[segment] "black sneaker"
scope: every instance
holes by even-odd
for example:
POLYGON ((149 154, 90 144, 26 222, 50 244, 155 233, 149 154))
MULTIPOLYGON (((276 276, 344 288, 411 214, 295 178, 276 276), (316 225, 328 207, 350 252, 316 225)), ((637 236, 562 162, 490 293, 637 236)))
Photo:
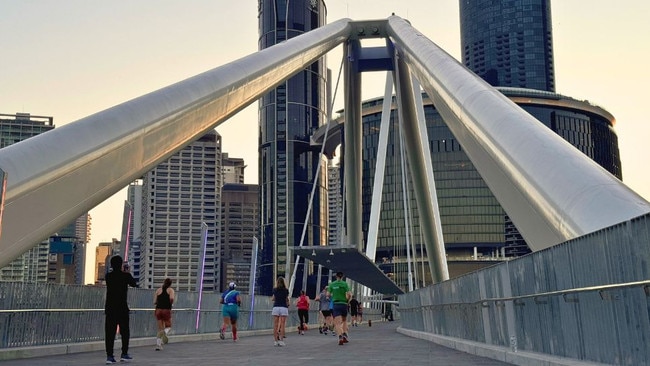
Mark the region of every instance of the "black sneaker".
POLYGON ((129 362, 134 359, 128 354, 122 354, 120 358, 120 361, 123 362, 129 362))
POLYGON ((117 363, 117 362, 113 356, 108 356, 106 360, 106 364, 113 364, 117 363))

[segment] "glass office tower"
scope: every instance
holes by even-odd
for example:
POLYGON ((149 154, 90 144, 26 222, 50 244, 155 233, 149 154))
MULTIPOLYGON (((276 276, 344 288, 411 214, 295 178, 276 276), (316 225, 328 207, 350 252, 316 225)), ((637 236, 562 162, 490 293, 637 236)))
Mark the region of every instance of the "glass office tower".
POLYGON ((553 60, 552 33, 550 0, 511 0, 507 1, 483 0, 460 0, 461 49, 463 64, 493 86, 505 86, 526 88, 550 91, 555 91, 553 60))
MULTIPOLYGON (((483 0, 459 0, 459 7, 461 34, 461 48, 463 64, 490 84, 496 86, 525 88, 555 92, 551 13, 550 0, 511 0, 505 1, 483 0)), ((507 237, 506 250, 512 255, 522 255, 530 252, 527 244, 510 218, 506 216, 507 237)))
MULTIPOLYGON (((423 95, 428 138, 449 269, 452 278, 502 260, 506 257, 525 254, 527 248, 506 247, 511 235, 505 212, 429 99, 423 95)), ((407 178, 407 190, 402 189, 402 170, 408 171, 408 162, 401 158, 402 150, 398 133, 397 114, 394 108, 391 112, 391 124, 386 159, 386 163, 377 248, 376 262, 387 272, 400 287, 407 288, 408 279, 405 214, 408 211, 409 233, 413 249, 411 256, 415 259, 414 276, 421 284, 432 284, 426 254, 420 231, 418 211, 411 180, 407 178), (405 211, 403 200, 405 196, 408 203, 405 211)), ((555 93, 529 89, 513 88, 496 88, 548 127, 614 175, 621 178, 621 170, 617 137, 614 128, 615 119, 609 112, 597 106, 555 93)), ((362 102, 363 128, 363 221, 364 243, 367 239, 375 167, 378 155, 379 130, 383 97, 362 102)))
MULTIPOLYGON (((321 160, 318 151, 313 151, 309 142, 311 134, 326 121, 326 70, 325 59, 320 59, 260 99, 259 106, 259 164, 261 237, 260 243, 261 247, 257 288, 260 293, 269 295, 277 276, 287 276, 287 264, 291 263, 289 247, 300 245, 305 220, 309 225, 305 235, 304 245, 324 245, 327 241, 326 216, 327 205, 325 190, 327 169, 322 169, 309 217, 306 221, 311 190, 318 164, 324 164, 327 160, 321 160)), ((259 34, 259 50, 264 49, 324 25, 326 20, 326 8, 323 0, 258 0, 259 34)), ((296 280, 302 283, 303 266, 299 266, 296 280)), ((299 291, 301 286, 296 286, 295 290, 299 291)))

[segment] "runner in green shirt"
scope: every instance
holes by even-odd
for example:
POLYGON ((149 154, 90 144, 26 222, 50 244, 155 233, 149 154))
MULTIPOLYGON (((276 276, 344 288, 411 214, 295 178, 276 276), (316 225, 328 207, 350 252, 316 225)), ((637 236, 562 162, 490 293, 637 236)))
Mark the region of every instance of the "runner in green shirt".
POLYGON ((339 336, 339 345, 343 345, 344 343, 348 343, 348 328, 347 324, 348 302, 351 297, 350 289, 347 283, 343 279, 343 272, 337 272, 336 275, 337 280, 331 283, 328 287, 328 291, 333 301, 333 308, 332 312, 334 317, 335 323, 336 331, 339 336))

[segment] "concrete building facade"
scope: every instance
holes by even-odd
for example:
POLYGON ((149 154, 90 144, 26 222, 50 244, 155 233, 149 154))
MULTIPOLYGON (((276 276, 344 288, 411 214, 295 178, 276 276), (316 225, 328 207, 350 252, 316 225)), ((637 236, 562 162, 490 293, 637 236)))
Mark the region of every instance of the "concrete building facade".
POLYGON ((221 168, 221 136, 213 130, 200 138, 145 174, 142 185, 142 221, 140 253, 140 285, 145 288, 155 288, 161 285, 165 278, 170 277, 174 282, 174 288, 180 291, 195 291, 202 287, 203 291, 220 291, 220 245, 222 173, 221 168), (202 223, 207 224, 206 245, 204 249, 202 234, 202 223))

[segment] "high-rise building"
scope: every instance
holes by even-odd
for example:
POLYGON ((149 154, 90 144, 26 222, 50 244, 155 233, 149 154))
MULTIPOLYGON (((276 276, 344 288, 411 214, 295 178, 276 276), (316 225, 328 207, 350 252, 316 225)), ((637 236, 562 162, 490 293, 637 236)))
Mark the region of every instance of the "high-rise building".
POLYGON ((82 255, 74 258, 75 269, 80 273, 75 274, 79 280, 79 284, 84 284, 84 275, 86 266, 88 265, 85 260, 85 255, 91 235, 91 217, 89 213, 81 216, 72 223, 59 230, 56 235, 50 238, 50 268, 51 266, 52 256, 53 251, 51 246, 52 244, 52 238, 56 236, 63 238, 74 238, 74 245, 75 253, 81 253, 82 255))
MULTIPOLYGON (((35 282, 47 282, 49 242, 47 238, 29 250, 0 270, 0 281, 35 282)), ((2 148, 51 130, 55 127, 53 123, 53 117, 33 116, 28 113, 16 113, 15 115, 7 114, 0 114, 0 148, 2 148)))
MULTIPOLYGON (((493 86, 534 89, 550 92, 555 92, 554 62, 553 55, 551 10, 550 0, 515 0, 503 1, 481 0, 460 0, 461 45, 463 64, 493 86)), ((583 143, 577 140, 571 143, 615 175, 621 179, 620 162, 615 132, 609 130, 596 133, 595 128, 590 141, 593 151, 589 152, 580 147, 583 143)), ((509 256, 523 255, 531 251, 509 216, 505 215, 506 230, 505 253, 509 256)), ((572 140, 563 130, 565 126, 552 129, 567 140, 572 140)), ((533 111, 529 112, 542 121, 560 117, 540 116, 533 111)), ((569 132, 583 136, 584 131, 569 132)), ((595 126, 607 126, 606 122, 595 126)), ((523 93, 529 95, 530 90, 523 93)), ((515 93, 513 88, 509 93, 515 93)))
POLYGON ((254 237, 256 237, 259 227, 259 186, 250 184, 237 184, 229 183, 223 186, 222 193, 221 250, 222 268, 221 287, 225 289, 230 281, 234 281, 241 290, 246 292, 249 287, 251 266, 253 262, 252 258, 254 237))
POLYGON ((33 116, 28 113, 16 113, 15 115, 7 114, 0 114, 0 148, 5 147, 53 129, 55 128, 53 121, 53 117, 37 116, 33 116))
MULTIPOLYGON (((326 67, 324 57, 280 85, 260 99, 259 106, 260 146, 259 167, 261 222, 260 291, 264 294, 270 294, 276 277, 289 275, 289 263, 294 262, 288 247, 300 245, 304 224, 309 225, 302 245, 325 245, 327 240, 326 222, 325 179, 315 176, 319 164, 325 164, 326 160, 310 147, 310 135, 326 121, 326 67), (308 216, 308 209, 313 182, 317 179, 319 187, 315 191, 312 208, 308 216)), ((264 49, 324 25, 326 20, 326 7, 323 0, 258 0, 259 33, 259 50, 264 49)), ((301 279, 304 267, 299 267, 296 277, 301 279)), ((307 272, 313 269, 308 263, 307 272)), ((300 285, 293 288, 299 292, 300 285)), ((327 173, 322 169, 323 177, 327 173)))
POLYGON ((343 225, 343 202, 340 177, 340 167, 329 164, 328 171, 328 219, 328 245, 341 245, 343 225))
POLYGON ((49 245, 49 238, 39 243, 6 266, 0 269, 0 281, 7 282, 47 282, 49 245))
POLYGON ((83 284, 84 276, 84 268, 85 246, 81 239, 76 236, 61 236, 57 235, 49 238, 48 273, 48 282, 60 284, 83 284))
POLYGON ((59 230, 57 233, 59 236, 68 237, 76 237, 79 242, 86 244, 91 240, 91 224, 92 220, 90 214, 88 213, 83 215, 78 218, 72 223, 59 230))
POLYGON ((222 164, 223 180, 223 184, 244 184, 244 171, 246 167, 244 159, 240 158, 233 158, 228 156, 228 153, 224 152, 222 155, 222 164))
POLYGON ((142 222, 140 256, 140 285, 145 288, 157 288, 168 277, 173 278, 175 290, 183 291, 194 291, 201 288, 205 291, 220 291, 220 242, 222 173, 221 168, 221 136, 213 130, 203 136, 145 174, 142 185, 142 222), (207 224, 206 245, 203 245, 202 228, 203 223, 207 224))
POLYGON ((463 64, 493 86, 507 86, 551 91, 555 91, 551 13, 550 0, 460 0, 461 51, 463 64))
POLYGON ((143 188, 141 180, 137 180, 128 186, 127 193, 127 200, 125 203, 125 215, 124 219, 127 225, 123 225, 123 240, 128 244, 128 248, 125 244, 125 250, 128 250, 127 256, 133 277, 139 282, 141 267, 141 251, 140 253, 142 238, 143 200, 143 188))
POLYGON ((94 284, 105 284, 105 276, 107 272, 112 254, 113 243, 109 242, 100 242, 96 248, 95 259, 95 273, 94 284))
MULTIPOLYGON (((48 278, 48 267, 50 248, 50 239, 46 239, 0 270, 0 281, 37 282, 46 282, 48 278)), ((15 115, 7 114, 0 114, 0 148, 5 147, 48 131, 54 129, 53 117, 35 116, 28 113, 16 113, 15 115)), ((75 250, 85 253, 86 244, 90 241, 91 225, 90 214, 86 214, 52 234, 55 236, 76 238, 75 250)), ((76 269, 81 275, 85 266, 85 255, 81 255, 75 262, 76 269)), ((83 283, 82 276, 79 283, 83 283)))
MULTIPOLYGON (((525 248, 505 247, 511 233, 508 229, 505 212, 429 99, 423 94, 424 108, 431 156, 450 276, 454 277, 493 263, 497 260, 526 253, 525 248)), ((615 176, 621 178, 621 170, 617 138, 614 128, 615 119, 609 112, 597 106, 555 93, 521 88, 497 88, 506 96, 615 176)), ((391 112, 391 124, 387 152, 380 152, 387 155, 377 247, 376 261, 392 273, 393 280, 403 288, 407 288, 408 274, 405 240, 406 230, 403 197, 407 198, 410 228, 411 254, 416 263, 414 271, 423 276, 425 284, 430 284, 428 265, 420 232, 417 205, 406 166, 408 190, 403 189, 402 176, 403 163, 400 158, 400 141, 397 125, 398 117, 394 108, 391 112)), ((364 187, 371 187, 378 153, 377 149, 383 97, 366 101, 362 104, 363 126, 364 133, 363 140, 363 223, 364 239, 367 239, 372 191, 364 187)))

